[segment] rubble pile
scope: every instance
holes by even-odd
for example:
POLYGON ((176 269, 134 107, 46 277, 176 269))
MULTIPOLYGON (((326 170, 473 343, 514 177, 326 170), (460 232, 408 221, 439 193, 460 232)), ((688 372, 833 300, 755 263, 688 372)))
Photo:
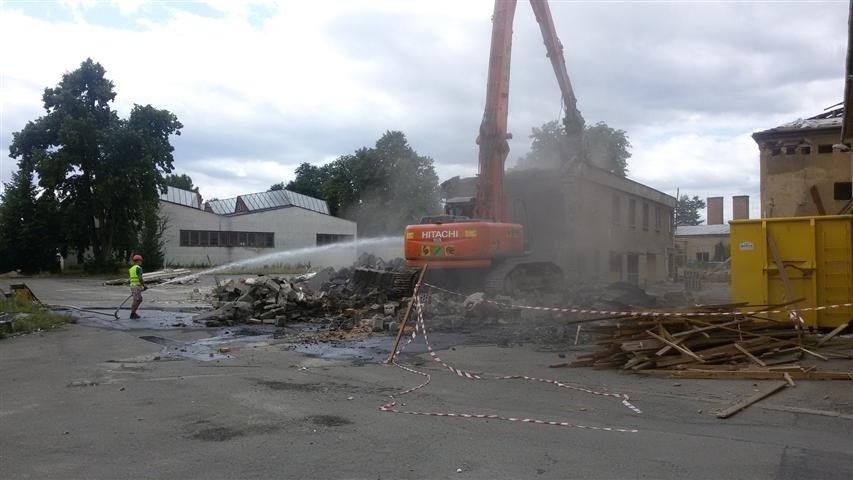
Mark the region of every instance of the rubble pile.
MULTIPOLYGON (((419 271, 407 268, 403 259, 398 258, 388 262, 370 255, 364 255, 351 267, 340 269, 327 268, 318 272, 298 276, 265 275, 227 280, 212 291, 214 310, 195 316, 194 321, 211 326, 260 323, 282 326, 291 323, 317 323, 325 325, 327 332, 396 331, 410 296, 419 271)), ((658 300, 634 284, 623 283, 585 283, 572 285, 560 293, 529 292, 516 298, 475 293, 466 296, 447 293, 426 287, 421 290, 423 297, 423 313, 431 330, 465 330, 480 327, 497 327, 521 330, 519 340, 543 342, 558 342, 570 335, 576 335, 574 328, 563 325, 568 315, 558 312, 516 308, 512 305, 555 307, 578 307, 611 311, 654 307, 658 300)))
POLYGON ((401 300, 411 289, 415 273, 406 269, 404 263, 396 262, 387 263, 372 256, 364 256, 359 259, 358 265, 367 265, 336 270, 330 267, 315 273, 296 276, 276 275, 266 275, 229 280, 215 288, 212 293, 214 310, 195 316, 194 321, 210 326, 232 325, 242 323, 265 323, 280 326, 293 322, 316 322, 329 324, 331 328, 349 330, 367 320, 375 331, 384 329, 395 319, 401 300))

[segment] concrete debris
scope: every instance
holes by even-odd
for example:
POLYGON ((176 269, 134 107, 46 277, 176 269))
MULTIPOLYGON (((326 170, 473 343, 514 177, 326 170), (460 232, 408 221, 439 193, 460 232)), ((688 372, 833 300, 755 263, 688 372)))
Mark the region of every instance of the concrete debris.
POLYGON ((400 302, 411 289, 406 290, 406 285, 412 285, 417 271, 406 268, 403 260, 388 263, 370 255, 363 255, 355 266, 338 270, 331 268, 298 276, 278 275, 265 275, 227 280, 212 291, 214 310, 197 315, 194 320, 210 326, 231 325, 241 323, 265 323, 283 326, 290 322, 305 322, 324 323, 335 329, 350 330, 365 320, 369 320, 367 327, 375 331, 383 331, 387 323, 392 322, 399 311, 400 302))
MULTIPOLYGON (((376 257, 364 254, 354 266, 337 270, 330 268, 302 275, 264 275, 227 280, 217 286, 212 293, 214 310, 197 315, 193 320, 212 327, 245 323, 261 323, 283 327, 290 323, 308 323, 323 324, 325 332, 340 332, 329 336, 333 340, 357 335, 381 332, 397 332, 419 271, 407 268, 403 259, 386 262, 376 257)), ((423 299, 423 313, 434 330, 455 331, 484 326, 505 327, 512 332, 510 344, 531 341, 551 343, 576 340, 579 335, 576 326, 564 323, 572 318, 560 312, 513 308, 513 306, 573 307, 578 306, 603 310, 625 310, 657 306, 657 299, 635 285, 625 283, 605 284, 573 284, 560 293, 527 293, 522 297, 492 296, 479 292, 466 297, 425 289, 423 299)))

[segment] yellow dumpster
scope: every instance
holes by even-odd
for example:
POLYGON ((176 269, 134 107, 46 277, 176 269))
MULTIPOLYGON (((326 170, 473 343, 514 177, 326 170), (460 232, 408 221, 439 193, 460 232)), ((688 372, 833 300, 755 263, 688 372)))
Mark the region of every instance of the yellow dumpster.
MULTIPOLYGON (((853 302, 853 216, 848 215, 772 218, 752 220, 730 220, 731 260, 731 297, 733 302, 748 302, 753 305, 775 305, 803 299, 787 308, 798 308, 826 306, 853 302)), ((816 310, 804 310, 801 314, 808 327, 836 327, 853 319, 853 307, 816 310)), ((767 315, 776 320, 787 320, 787 316, 783 313, 767 315)))

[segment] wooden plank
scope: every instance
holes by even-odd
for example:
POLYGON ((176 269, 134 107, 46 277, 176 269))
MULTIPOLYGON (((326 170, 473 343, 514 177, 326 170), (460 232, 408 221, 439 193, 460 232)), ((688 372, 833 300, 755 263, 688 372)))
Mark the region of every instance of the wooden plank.
POLYGON ((828 358, 824 356, 812 351, 802 347, 799 347, 801 351, 811 355, 822 360, 826 361, 830 360, 828 358))
POLYGON ((820 338, 821 339, 817 342, 817 346, 822 346, 823 344, 831 339, 839 333, 847 328, 850 322, 849 321, 840 325, 826 335, 820 338))
POLYGON ((789 386, 794 387, 796 386, 793 379, 789 373, 787 372, 783 372, 783 375, 789 386))
POLYGON ((736 343, 733 345, 751 360, 761 366, 767 366, 766 363, 752 355, 749 351, 738 343, 736 343))
POLYGON ((671 346, 676 349, 680 352, 684 354, 693 358, 701 363, 705 363, 705 360, 694 353, 688 349, 682 346, 676 344, 660 336, 649 330, 645 331, 647 333, 660 341, 665 343, 671 346))
POLYGON ((804 371, 783 372, 779 371, 764 371, 742 370, 734 371, 712 370, 701 370, 697 369, 687 370, 652 369, 636 370, 636 373, 644 375, 697 379, 755 380, 781 380, 785 378, 783 373, 788 373, 793 379, 802 380, 844 380, 849 381, 853 380, 853 372, 804 371))
MULTIPOLYGON (((785 270, 785 266, 780 254, 774 238, 768 228, 766 231, 766 237, 768 246, 778 270, 778 274, 782 281, 786 292, 787 297, 786 300, 794 299, 794 291, 790 281, 785 270)), ((801 313, 797 309, 792 309, 791 312, 796 315, 796 318, 802 321, 801 313)), ((794 324, 798 332, 801 332, 804 325, 794 324)), ((800 335, 799 340, 802 344, 802 336, 800 335)))
POLYGON ((823 204, 822 199, 816 185, 813 185, 810 189, 810 194, 815 205, 819 215, 826 215, 826 211, 823 204))
POLYGON ((773 394, 786 387, 789 384, 786 382, 776 382, 764 389, 759 391, 747 398, 740 401, 716 414, 716 418, 727 418, 755 403, 773 394))

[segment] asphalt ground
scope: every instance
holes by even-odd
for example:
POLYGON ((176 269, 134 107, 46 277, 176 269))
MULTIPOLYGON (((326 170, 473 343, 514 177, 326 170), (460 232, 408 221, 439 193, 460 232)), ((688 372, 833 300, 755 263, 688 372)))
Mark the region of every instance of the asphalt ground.
MULTIPOLYGON (((727 419, 716 419, 714 412, 752 394, 770 382, 646 378, 610 370, 546 368, 558 357, 533 345, 469 345, 461 336, 431 336, 442 360, 461 369, 484 374, 518 374, 559 380, 572 387, 627 395, 642 413, 629 410, 618 399, 526 380, 469 380, 450 373, 424 353, 419 339, 400 362, 432 376, 429 385, 397 399, 397 409, 416 412, 484 414, 565 422, 574 426, 551 426, 514 421, 402 414, 379 411, 393 393, 422 384, 424 377, 375 360, 388 351, 391 336, 376 336, 370 344, 341 346, 352 354, 335 356, 334 347, 315 356, 298 352, 286 335, 196 327, 191 321, 191 311, 204 306, 203 293, 213 281, 207 278, 199 284, 148 290, 142 312, 145 321, 111 320, 106 315, 82 314, 80 322, 60 329, 0 341, 0 470, 2 478, 371 478, 710 478, 853 479, 853 383, 844 381, 801 381, 727 419), (622 428, 634 433, 579 427, 622 428)), ((24 282, 45 302, 112 311, 127 295, 122 287, 104 287, 89 279, 35 278, 0 280, 0 286, 24 282)), ((590 347, 582 346, 566 352, 569 357, 590 347)))

